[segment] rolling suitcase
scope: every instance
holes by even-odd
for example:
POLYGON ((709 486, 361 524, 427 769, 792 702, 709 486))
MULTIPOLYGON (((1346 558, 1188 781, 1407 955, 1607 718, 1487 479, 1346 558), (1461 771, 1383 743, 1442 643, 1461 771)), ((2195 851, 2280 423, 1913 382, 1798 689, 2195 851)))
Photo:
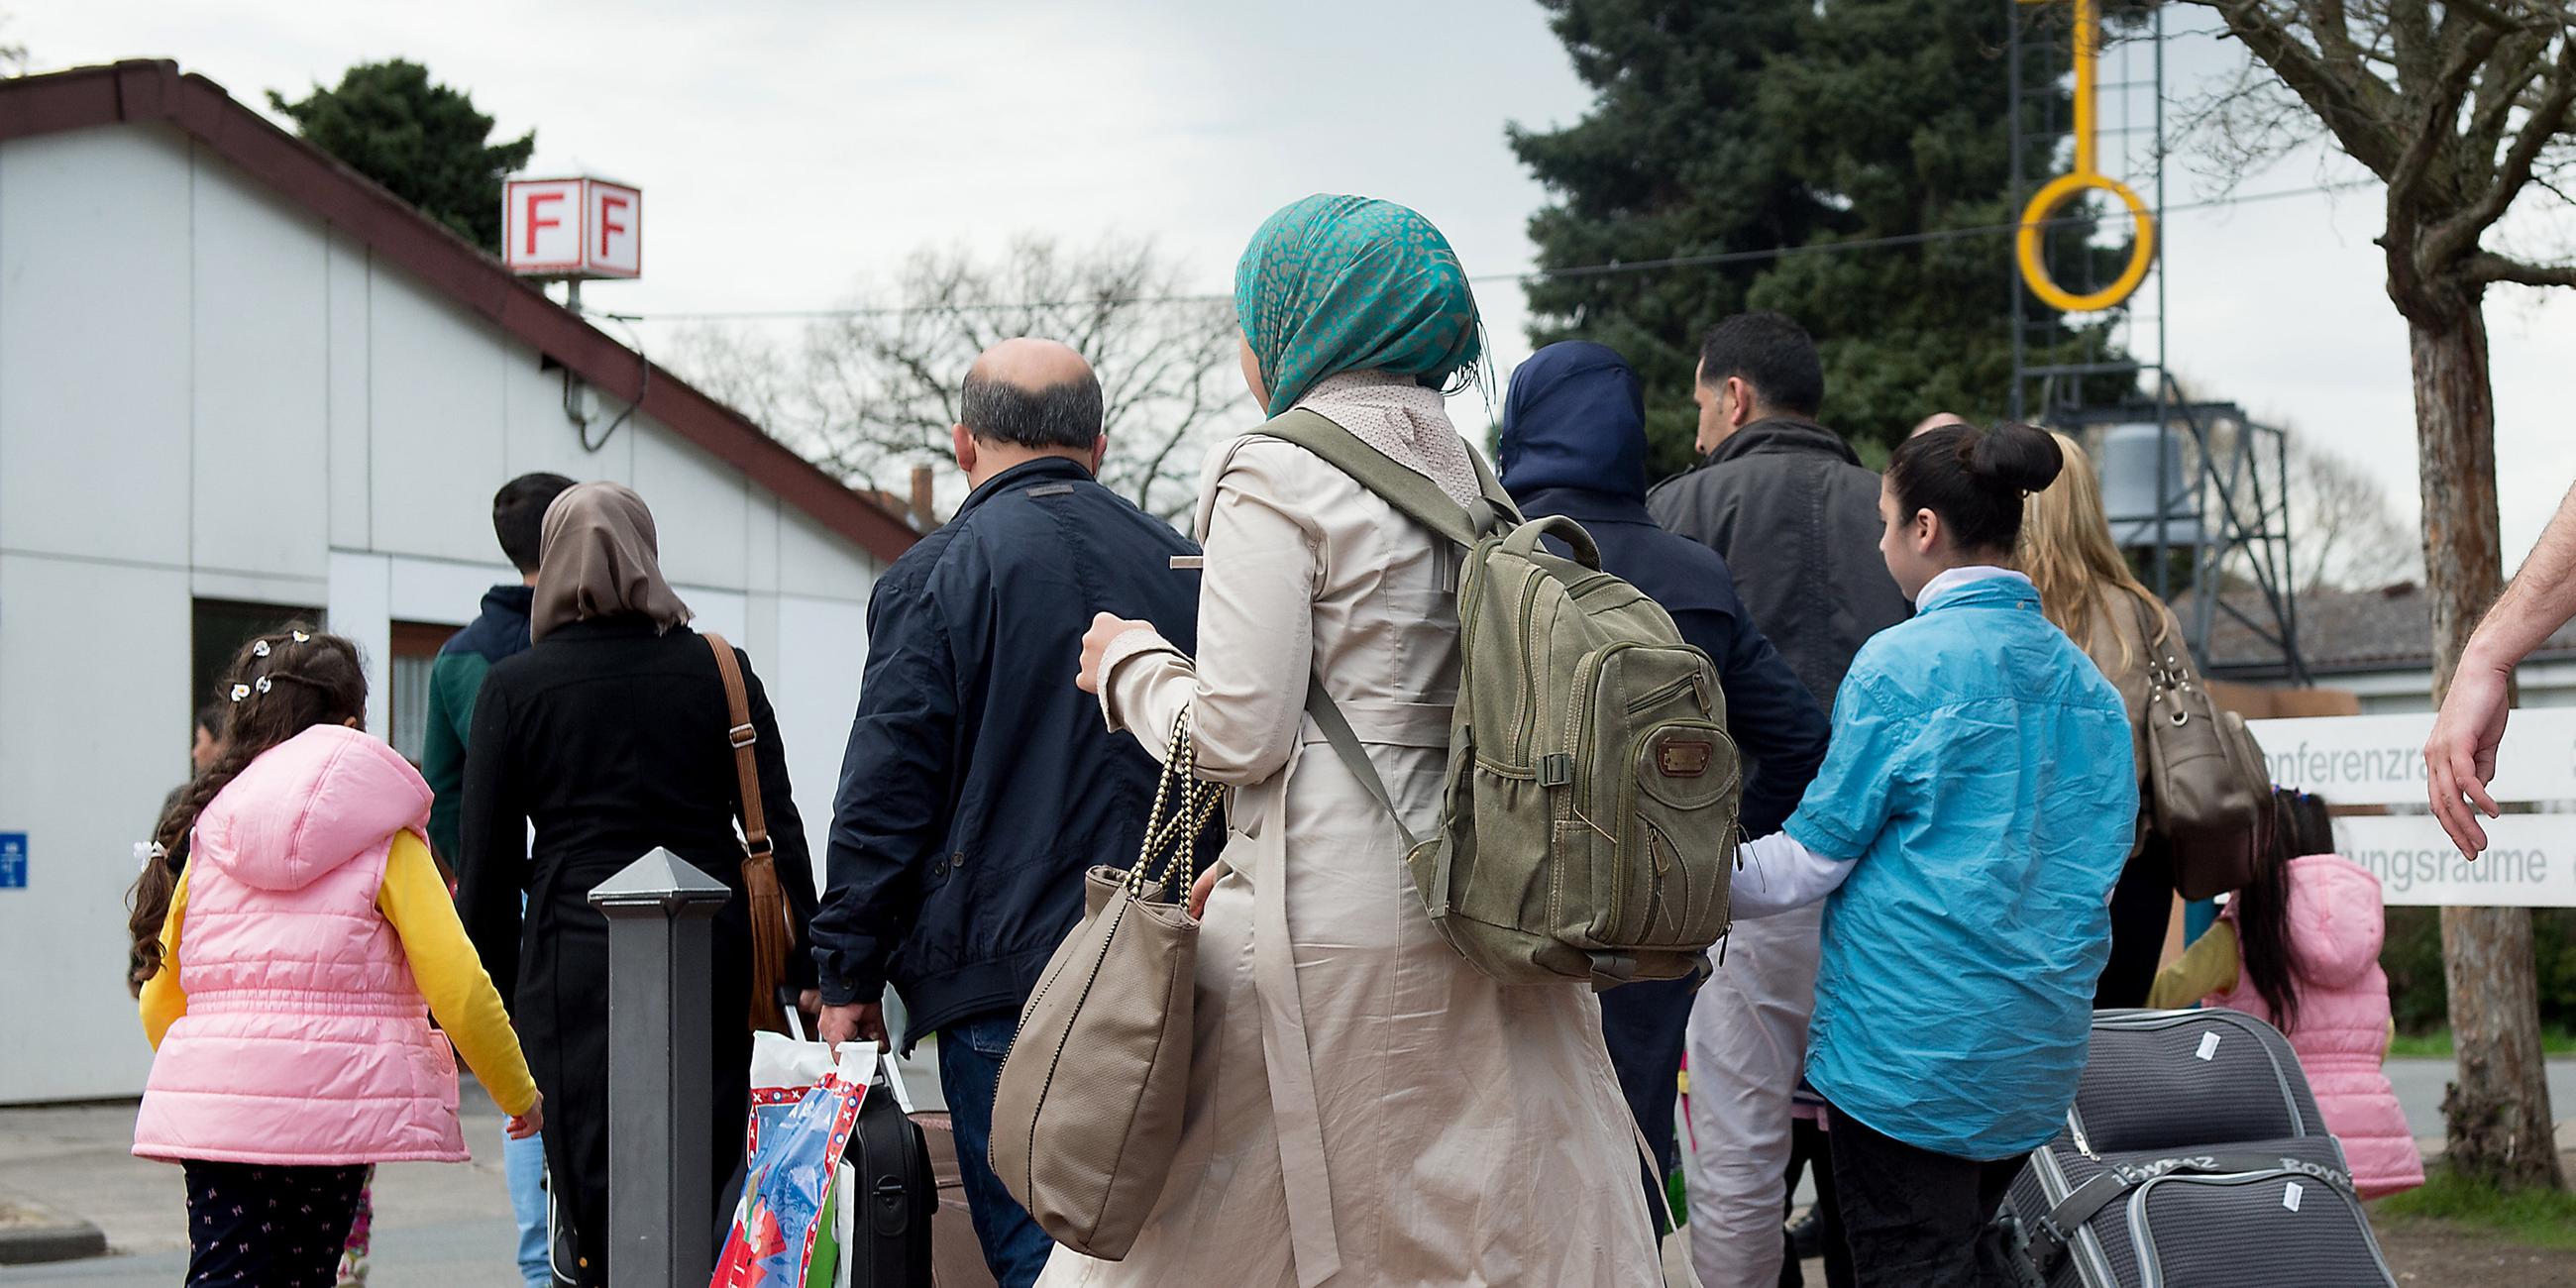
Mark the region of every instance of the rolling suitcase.
POLYGON ((2340 1147, 2326 1130, 2295 1055, 2276 1029, 2244 1013, 2215 1009, 2176 1012, 2104 1011, 2095 1016, 2090 1057, 2065 1130, 2034 1153, 2008 1194, 1997 1219, 2022 1281, 2031 1288, 2339 1288, 2394 1284, 2350 1180, 2340 1147))
POLYGON ((851 1233, 843 1242, 842 1253, 850 1288, 914 1288, 932 1283, 932 1220, 940 1204, 923 1131, 907 1114, 889 1089, 882 1071, 877 1084, 863 1101, 845 1157, 845 1166, 855 1173, 855 1185, 841 1196, 851 1233))

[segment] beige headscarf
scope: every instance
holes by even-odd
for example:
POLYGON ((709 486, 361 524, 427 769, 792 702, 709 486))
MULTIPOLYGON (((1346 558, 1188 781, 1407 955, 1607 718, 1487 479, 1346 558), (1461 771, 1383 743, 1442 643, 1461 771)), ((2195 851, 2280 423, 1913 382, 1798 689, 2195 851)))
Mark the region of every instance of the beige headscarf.
POLYGON ((540 566, 531 611, 531 639, 540 640, 557 627, 573 622, 621 614, 646 615, 665 630, 686 624, 693 615, 665 580, 659 568, 655 522, 641 497, 627 487, 610 481, 579 484, 561 494, 548 508, 543 522, 540 566))

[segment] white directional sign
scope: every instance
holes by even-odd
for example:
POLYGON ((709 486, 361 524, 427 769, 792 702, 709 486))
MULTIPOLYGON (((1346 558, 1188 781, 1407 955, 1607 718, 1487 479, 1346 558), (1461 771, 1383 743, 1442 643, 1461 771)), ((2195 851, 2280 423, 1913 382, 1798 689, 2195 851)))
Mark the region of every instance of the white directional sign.
MULTIPOLYGON (((2263 747, 2275 783, 2312 792, 2334 806, 2391 806, 2401 813, 2337 817, 2336 838, 2343 853, 2381 878, 2386 904, 2414 905, 2576 907, 2576 812, 2513 813, 2483 822, 2490 846, 2478 860, 2465 859, 2428 810, 2429 785, 2422 751, 2434 718, 2428 713, 2251 721, 2248 726, 2263 747)), ((2576 810, 2576 707, 2515 710, 2509 720, 2490 794, 2507 807, 2540 804, 2544 811, 2576 810)))

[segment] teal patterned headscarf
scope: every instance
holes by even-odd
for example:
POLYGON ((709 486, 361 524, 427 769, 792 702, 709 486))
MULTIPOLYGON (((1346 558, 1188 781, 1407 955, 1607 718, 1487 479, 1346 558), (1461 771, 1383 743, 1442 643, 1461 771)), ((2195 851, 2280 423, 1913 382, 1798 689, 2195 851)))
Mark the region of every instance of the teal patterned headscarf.
POLYGON ((1238 321, 1260 365, 1272 417, 1289 410, 1318 380, 1346 371, 1379 369, 1453 392, 1452 382, 1473 369, 1481 353, 1481 322, 1464 269, 1443 234, 1418 212, 1392 201, 1317 193, 1273 213, 1254 235, 1236 270, 1235 298, 1238 321))

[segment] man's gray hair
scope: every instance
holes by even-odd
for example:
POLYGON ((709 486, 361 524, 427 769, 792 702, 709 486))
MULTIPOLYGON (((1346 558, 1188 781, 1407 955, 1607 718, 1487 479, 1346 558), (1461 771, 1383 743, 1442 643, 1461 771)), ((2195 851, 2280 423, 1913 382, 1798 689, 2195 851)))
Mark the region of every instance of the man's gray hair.
POLYGON ((963 382, 960 422, 979 441, 1011 444, 1032 449, 1061 448, 1088 450, 1098 441, 1103 427, 1103 395, 1097 377, 1087 371, 1077 379, 1061 380, 1033 390, 999 379, 971 374, 963 382))

